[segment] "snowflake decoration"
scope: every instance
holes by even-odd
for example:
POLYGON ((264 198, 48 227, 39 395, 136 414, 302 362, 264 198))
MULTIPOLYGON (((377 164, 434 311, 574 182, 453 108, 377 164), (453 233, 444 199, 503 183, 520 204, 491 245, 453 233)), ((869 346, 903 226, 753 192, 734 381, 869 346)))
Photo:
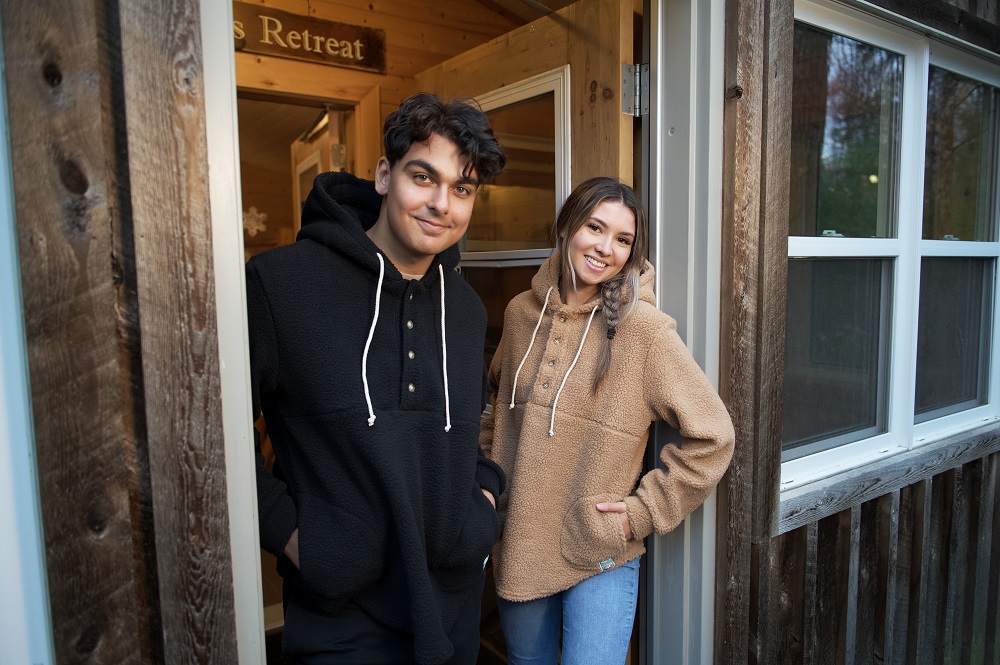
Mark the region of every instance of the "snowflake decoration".
POLYGON ((265 222, 268 216, 267 213, 259 212, 255 206, 250 206, 249 210, 243 212, 243 226, 244 230, 249 237, 253 237, 258 233, 267 229, 265 222))

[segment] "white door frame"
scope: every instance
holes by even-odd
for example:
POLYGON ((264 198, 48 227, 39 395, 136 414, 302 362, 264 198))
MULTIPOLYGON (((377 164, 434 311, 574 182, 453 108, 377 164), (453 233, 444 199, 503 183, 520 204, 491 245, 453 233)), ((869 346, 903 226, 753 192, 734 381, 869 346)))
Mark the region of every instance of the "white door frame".
MULTIPOLYGON (((713 384, 718 386, 719 374, 722 199, 722 128, 724 73, 725 0, 646 0, 644 8, 644 49, 650 68, 650 107, 643 126, 643 159, 645 195, 651 223, 650 259, 657 268, 657 305, 677 320, 679 333, 713 384)), ((670 535, 650 537, 647 565, 650 570, 645 588, 646 620, 643 635, 644 663, 693 665, 713 662, 716 524, 716 498, 714 494, 670 535)), ((648 463, 655 464, 661 447, 675 434, 661 423, 657 425, 648 463)))
POLYGON ((200 0, 209 176, 210 214, 211 218, 223 421, 238 660, 242 664, 264 665, 265 659, 263 637, 264 625, 253 446, 244 267, 244 257, 237 118, 235 64, 232 31, 232 3, 213 0, 200 0))

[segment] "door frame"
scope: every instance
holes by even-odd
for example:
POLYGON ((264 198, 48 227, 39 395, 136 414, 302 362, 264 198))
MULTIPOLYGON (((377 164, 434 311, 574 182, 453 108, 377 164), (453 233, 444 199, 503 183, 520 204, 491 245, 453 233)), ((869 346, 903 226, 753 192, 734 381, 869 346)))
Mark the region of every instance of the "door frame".
MULTIPOLYGON (((678 332, 714 386, 719 386, 721 318, 722 153, 725 21, 725 0, 645 0, 643 11, 643 62, 649 64, 649 114, 642 122, 641 161, 643 194, 651 222, 650 259, 657 268, 657 306, 677 319, 678 332)), ((643 590, 645 611, 641 627, 641 662, 692 665, 713 662, 716 570, 716 492, 672 533, 649 538, 643 590)), ((648 452, 648 464, 657 464, 660 448, 675 434, 659 422, 648 452)))

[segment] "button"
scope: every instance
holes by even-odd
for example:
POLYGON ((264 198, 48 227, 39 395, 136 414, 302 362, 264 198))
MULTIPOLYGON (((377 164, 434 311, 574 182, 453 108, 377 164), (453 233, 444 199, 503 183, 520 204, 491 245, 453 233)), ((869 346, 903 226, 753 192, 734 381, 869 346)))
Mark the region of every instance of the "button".
POLYGON ((542 387, 545 389, 548 389, 549 387, 549 383, 546 382, 545 384, 544 382, 542 387))
POLYGON ((415 388, 414 384, 410 383, 409 385, 408 383, 408 390, 410 393, 414 393, 415 392, 415 388))
POLYGON ((406 323, 406 327, 409 329, 413 329, 413 324, 412 320, 408 320, 406 323))
POLYGON ((413 297, 414 297, 412 292, 411 292, 408 297, 410 301, 411 299, 412 301, 413 297))
POLYGON ((548 366, 553 367, 554 367, 555 363, 555 361, 554 360, 550 360, 548 363, 548 366))
POLYGON ((563 315, 561 315, 560 318, 560 322, 564 322, 566 321, 566 317, 563 315))
POLYGON ((408 352, 408 356, 410 360, 414 359, 415 355, 415 354, 413 350, 411 350, 408 352))
POLYGON ((556 345, 558 345, 560 344, 560 340, 561 339, 557 338, 552 342, 556 345))

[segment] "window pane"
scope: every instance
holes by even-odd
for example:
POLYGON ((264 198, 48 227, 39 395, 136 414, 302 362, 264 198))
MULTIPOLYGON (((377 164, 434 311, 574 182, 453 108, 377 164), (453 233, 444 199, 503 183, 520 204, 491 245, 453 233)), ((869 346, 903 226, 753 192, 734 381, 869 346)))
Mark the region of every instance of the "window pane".
POLYGON ((792 152, 789 236, 895 237, 895 206, 902 85, 902 56, 834 33, 797 23, 794 36, 792 114, 792 152))
POLYGON ((994 259, 974 258, 923 258, 922 262, 919 307, 915 409, 916 423, 983 404, 987 396, 992 289, 994 259))
POLYGON ((1000 138, 997 134, 998 90, 988 85, 932 66, 929 75, 923 218, 923 239, 932 239, 989 241, 995 237, 994 205, 997 143, 1000 138))
POLYGON ((488 367, 492 359, 500 340, 506 306, 513 297, 530 288, 531 280, 538 270, 538 265, 509 267, 461 267, 461 274, 481 298, 487 311, 487 329, 484 355, 488 367))
POLYGON ((480 187, 462 252, 518 250, 551 247, 549 232, 556 210, 555 179, 555 121, 554 96, 552 92, 487 112, 492 129, 506 152, 507 166, 494 183, 480 187))
POLYGON ((887 308, 890 290, 891 261, 883 259, 791 259, 788 264, 783 427, 783 459, 790 459, 876 434, 885 431, 885 387, 889 337, 887 308))

